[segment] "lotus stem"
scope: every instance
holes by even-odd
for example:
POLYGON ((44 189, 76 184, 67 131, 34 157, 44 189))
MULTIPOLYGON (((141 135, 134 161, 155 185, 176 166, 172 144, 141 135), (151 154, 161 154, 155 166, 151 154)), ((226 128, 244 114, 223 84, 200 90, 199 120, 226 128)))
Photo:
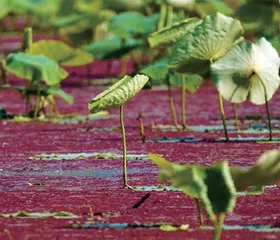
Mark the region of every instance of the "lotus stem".
POLYGON ((221 238, 223 227, 224 222, 226 215, 225 213, 221 213, 219 217, 219 219, 217 223, 216 223, 214 227, 213 240, 220 240, 221 238))
POLYGON ((167 17, 166 26, 169 27, 172 25, 173 15, 174 11, 173 10, 173 6, 169 5, 168 6, 168 12, 167 17))
POLYGON ((226 140, 228 141, 229 139, 227 128, 225 114, 223 105, 223 101, 222 96, 219 92, 218 96, 219 102, 219 108, 223 124, 224 132, 226 140))
POLYGON ((203 226, 204 222, 203 216, 201 212, 200 203, 198 199, 196 197, 195 200, 196 205, 199 218, 200 227, 201 226, 203 226))
POLYGON ((186 96, 185 81, 183 75, 181 75, 181 118, 183 129, 186 129, 187 124, 186 121, 186 96))
POLYGON ((142 112, 140 112, 138 117, 137 120, 139 121, 140 125, 140 136, 143 144, 144 143, 146 142, 145 130, 143 122, 143 117, 142 112))
POLYGON ((35 109, 34 116, 35 120, 38 116, 40 108, 41 97, 40 94, 40 84, 38 84, 37 89, 36 100, 36 104, 35 109))
POLYGON ((122 104, 120 107, 120 119, 122 134, 123 152, 123 179, 124 183, 123 187, 125 188, 128 187, 127 172, 127 157, 126 140, 126 136, 124 122, 123 116, 124 114, 124 108, 122 104))
POLYGON ((235 103, 233 103, 234 114, 234 118, 236 131, 239 131, 239 123, 237 111, 237 104, 235 103))
POLYGON ((186 19, 185 18, 185 10, 184 9, 180 9, 179 11, 179 15, 182 20, 186 19))
POLYGON ((264 83, 263 82, 262 80, 261 82, 262 84, 264 89, 264 93, 266 108, 267 115, 268 119, 269 131, 269 141, 272 141, 272 129, 271 118, 269 106, 267 96, 267 91, 264 83))
POLYGON ((165 4, 161 4, 160 13, 160 18, 158 24, 158 30, 160 30, 165 27, 165 25, 167 14, 167 5, 165 4))
POLYGON ((174 125, 177 127, 179 126, 177 119, 176 109, 175 109, 173 97, 171 86, 170 82, 168 80, 168 92, 169 100, 171 111, 172 116, 174 125))
POLYGON ((23 40, 22 49, 23 52, 27 52, 31 47, 33 43, 33 35, 32 28, 25 28, 24 32, 24 36, 23 40))
POLYGON ((3 84, 4 85, 8 84, 7 78, 7 74, 6 69, 4 65, 4 62, 2 62, 1 65, 1 72, 3 84))

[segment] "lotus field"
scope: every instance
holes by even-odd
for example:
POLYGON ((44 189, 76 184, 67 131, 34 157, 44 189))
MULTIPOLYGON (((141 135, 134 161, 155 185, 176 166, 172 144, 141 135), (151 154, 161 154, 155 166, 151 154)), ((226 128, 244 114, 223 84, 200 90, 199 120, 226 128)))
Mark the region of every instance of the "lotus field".
POLYGON ((280 239, 280 71, 280 4, 277 0, 37 0, 0 0, 0 127, 0 239, 14 240, 115 239, 210 239, 215 240, 230 239, 280 239))

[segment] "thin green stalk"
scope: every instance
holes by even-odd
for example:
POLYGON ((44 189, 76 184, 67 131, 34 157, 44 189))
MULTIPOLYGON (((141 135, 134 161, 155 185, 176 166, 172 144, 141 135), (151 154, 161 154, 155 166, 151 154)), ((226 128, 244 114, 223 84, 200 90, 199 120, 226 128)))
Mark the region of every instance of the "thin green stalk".
POLYGON ((180 9, 179 11, 179 15, 182 20, 186 19, 185 18, 185 10, 184 9, 180 9))
MULTIPOLYGON (((227 128, 226 120, 225 115, 223 104, 223 99, 221 94, 219 92, 218 94, 219 108, 223 124, 224 132, 226 140, 228 141, 229 139, 227 128)), ((213 64, 213 60, 211 59, 210 58, 210 62, 211 66, 213 64)))
POLYGON ((197 214, 198 212, 200 226, 203 226, 204 222, 203 216, 201 212, 200 203, 198 199, 196 197, 195 199, 197 210, 197 214))
POLYGON ((185 82, 184 77, 185 76, 181 75, 181 118, 183 129, 185 129, 187 125, 186 120, 186 95, 185 82))
POLYGON ((177 120, 177 116, 176 111, 174 104, 173 96, 170 82, 168 80, 168 94, 169 100, 171 111, 173 122, 176 127, 180 126, 179 125, 177 120))
POLYGON ((166 26, 169 27, 172 25, 173 16, 174 12, 173 6, 169 5, 168 6, 168 12, 167 17, 166 26))
POLYGON ((221 238, 223 227, 224 222, 226 215, 225 213, 221 213, 219 217, 219 219, 217 223, 214 227, 213 240, 220 240, 221 238))
POLYGON ((239 131, 239 123, 237 111, 237 104, 235 103, 233 103, 234 115, 235 125, 236 131, 239 131))
POLYGON ((22 49, 23 52, 27 52, 28 50, 29 49, 30 49, 33 43, 33 35, 32 28, 25 28, 24 31, 24 36, 23 40, 22 49))
POLYGON ((2 62, 1 65, 1 72, 3 84, 4 85, 8 84, 7 77, 6 69, 4 65, 4 62, 2 62))
POLYGON ((158 24, 158 30, 159 30, 165 27, 165 25, 167 14, 167 5, 165 4, 161 4, 160 13, 160 18, 158 24))
POLYGON ((263 82, 262 80, 261 82, 262 84, 264 89, 265 99, 266 108, 268 120, 269 128, 269 141, 272 141, 272 129, 271 118, 269 106, 267 96, 267 91, 264 83, 263 82))
POLYGON ((128 186, 127 169, 127 157, 126 140, 126 136, 124 122, 123 116, 124 114, 124 109, 122 104, 120 107, 120 119, 122 134, 123 152, 123 179, 124 183, 123 187, 126 188, 130 186, 128 186))
POLYGON ((41 99, 40 92, 40 84, 38 84, 37 89, 36 100, 36 104, 35 108, 34 117, 36 119, 38 117, 41 99))
POLYGON ((229 138, 227 128, 225 114, 223 105, 223 101, 222 96, 219 92, 218 96, 219 102, 219 108, 223 124, 225 136, 225 137, 228 142, 229 138))

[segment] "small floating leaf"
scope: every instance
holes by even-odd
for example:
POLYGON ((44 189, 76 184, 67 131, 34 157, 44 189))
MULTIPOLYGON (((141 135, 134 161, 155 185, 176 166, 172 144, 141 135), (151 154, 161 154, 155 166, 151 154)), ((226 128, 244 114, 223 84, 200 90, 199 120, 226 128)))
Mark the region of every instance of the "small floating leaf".
POLYGON ((199 24, 178 41, 173 47, 171 59, 169 65, 170 68, 181 73, 191 73, 204 74, 209 72, 210 68, 210 61, 214 61, 224 56, 229 49, 242 39, 244 31, 239 21, 219 13, 216 13, 205 18, 201 24, 199 24))
POLYGON ((130 99, 134 97, 144 86, 148 81, 149 79, 147 76, 143 75, 137 75, 133 77, 133 78, 129 76, 126 76, 113 85, 107 90, 98 95, 94 98, 92 100, 89 104, 88 107, 92 114, 101 111, 106 110, 120 106, 130 99))
POLYGON ((178 22, 174 24, 170 27, 163 28, 163 29, 153 33, 148 37, 148 41, 151 47, 157 47, 161 46, 170 45, 174 43, 179 39, 184 36, 187 32, 194 28, 196 25, 200 23, 199 19, 197 18, 188 18, 188 19, 178 22))
POLYGON ((162 225, 160 226, 160 230, 169 232, 180 231, 184 231, 188 229, 189 227, 189 225, 188 224, 184 224, 179 226, 169 225, 162 225))
POLYGON ((265 95, 267 95, 267 100, 270 100, 278 88, 280 83, 279 71, 280 63, 280 59, 277 52, 268 41, 262 38, 255 44, 247 41, 243 41, 234 47, 222 58, 213 64, 212 67, 213 80, 218 90, 226 100, 235 103, 239 103, 244 101, 247 99, 255 104, 265 104, 265 95))
POLYGON ((19 211, 19 212, 7 214, 0 214, 0 217, 9 218, 9 217, 22 218, 46 218, 50 217, 59 218, 76 218, 79 217, 70 212, 60 211, 62 212, 56 212, 52 213, 48 212, 39 213, 35 212, 31 212, 19 211))
POLYGON ((23 53, 12 53, 7 57, 6 64, 7 70, 12 73, 13 73, 19 77, 22 78, 34 81, 38 81, 43 80, 49 85, 54 85, 59 84, 61 80, 66 78, 69 74, 61 68, 60 68, 58 64, 42 55, 37 56, 33 56, 29 54, 23 53))
POLYGON ((34 55, 43 55, 52 60, 63 66, 78 66, 87 64, 91 62, 92 62, 93 58, 91 54, 83 50, 79 49, 72 49, 71 47, 64 43, 59 41, 53 40, 42 40, 32 44, 31 48, 28 51, 29 54, 34 55))

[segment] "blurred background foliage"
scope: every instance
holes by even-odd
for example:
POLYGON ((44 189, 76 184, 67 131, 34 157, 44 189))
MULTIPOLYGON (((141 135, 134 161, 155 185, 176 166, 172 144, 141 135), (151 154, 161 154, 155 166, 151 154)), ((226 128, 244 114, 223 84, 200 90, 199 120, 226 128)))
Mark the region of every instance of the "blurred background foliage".
MULTIPOLYGON (((139 39, 145 41, 148 34, 158 29, 157 25, 159 13, 163 10, 162 6, 172 7, 173 14, 172 23, 189 17, 198 17, 202 18, 217 11, 241 20, 246 32, 246 37, 251 40, 264 36, 270 41, 279 52, 280 50, 280 7, 279 0, 132 0, 36 0, 0 0, 0 22, 1 30, 5 32, 15 32, 20 31, 20 25, 33 27, 35 32, 48 32, 53 33, 73 46, 79 47, 86 44, 111 39, 126 40, 137 39, 135 46, 139 47, 139 39)), ((117 50, 122 50, 119 46, 117 50)))

